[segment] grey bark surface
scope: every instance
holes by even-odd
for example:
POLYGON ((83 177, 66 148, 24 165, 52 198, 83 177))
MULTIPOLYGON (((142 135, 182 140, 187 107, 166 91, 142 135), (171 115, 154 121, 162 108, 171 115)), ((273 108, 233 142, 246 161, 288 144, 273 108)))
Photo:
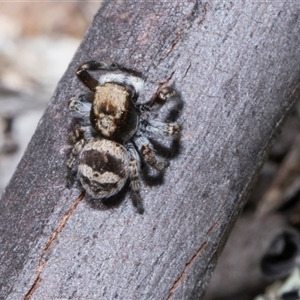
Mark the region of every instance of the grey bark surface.
POLYGON ((87 34, 60 82, 17 170, 2 197, 0 205, 0 231, 1 235, 0 264, 1 299, 199 299, 204 291, 226 239, 246 200, 247 195, 266 156, 272 141, 299 93, 300 67, 299 34, 300 22, 298 1, 263 2, 176 1, 106 1, 95 17, 87 34), (146 101, 164 84, 172 84, 181 94, 184 104, 179 120, 183 128, 179 154, 173 157, 161 185, 142 185, 145 215, 136 214, 128 192, 117 206, 105 209, 93 206, 83 196, 79 186, 67 191, 65 184, 65 155, 68 148, 66 140, 72 128, 72 117, 67 108, 68 99, 75 94, 85 92, 86 88, 76 79, 75 70, 82 62, 90 60, 111 60, 142 72, 146 78, 146 90, 139 101, 146 101))

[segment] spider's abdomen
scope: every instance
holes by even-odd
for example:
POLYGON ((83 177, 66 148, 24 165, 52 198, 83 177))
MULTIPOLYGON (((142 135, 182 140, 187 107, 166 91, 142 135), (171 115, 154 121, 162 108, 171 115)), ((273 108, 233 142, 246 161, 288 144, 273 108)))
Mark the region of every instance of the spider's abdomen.
POLYGON ((79 157, 78 171, 78 175, 82 185, 87 192, 96 199, 105 198, 109 197, 117 193, 124 185, 128 177, 128 158, 126 150, 123 146, 113 141, 101 139, 91 141, 85 145, 79 157))
POLYGON ((92 125, 103 137, 119 141, 123 141, 129 139, 136 131, 138 123, 138 116, 131 98, 131 94, 124 86, 114 83, 108 83, 97 87, 96 90, 91 110, 90 119, 92 125))

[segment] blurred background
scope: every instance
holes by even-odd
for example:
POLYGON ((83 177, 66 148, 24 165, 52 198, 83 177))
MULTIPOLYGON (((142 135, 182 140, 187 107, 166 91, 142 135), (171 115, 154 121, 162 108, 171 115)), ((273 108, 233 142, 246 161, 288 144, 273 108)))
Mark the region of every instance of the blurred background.
POLYGON ((46 2, 25 2, 0 2, 0 194, 2 193, 22 156, 31 137, 54 91, 59 80, 66 70, 93 17, 101 5, 101 1, 46 2))
MULTIPOLYGON (((229 300, 268 299, 300 299, 300 274, 299 270, 300 256, 300 240, 299 235, 300 217, 300 107, 298 103, 275 142, 268 160, 263 167, 249 200, 230 237, 222 254, 209 286, 205 299, 210 300, 225 299, 229 300)), ((83 1, 65 2, 33 2, 0 2, 0 193, 2 193, 14 171, 52 95, 59 80, 65 71, 96 12, 101 5, 101 1, 87 2, 83 1)))

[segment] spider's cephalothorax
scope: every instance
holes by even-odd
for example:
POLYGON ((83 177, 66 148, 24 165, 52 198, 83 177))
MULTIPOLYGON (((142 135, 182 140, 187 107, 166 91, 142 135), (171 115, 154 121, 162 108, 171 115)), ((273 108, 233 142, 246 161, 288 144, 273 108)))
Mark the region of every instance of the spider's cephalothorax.
POLYGON ((131 99, 131 93, 123 86, 113 83, 107 83, 102 86, 97 87, 95 93, 90 116, 90 121, 93 127, 106 138, 123 141, 131 137, 136 130, 138 122, 138 117, 137 112, 131 99))
POLYGON ((148 104, 140 105, 136 103, 139 95, 143 89, 144 81, 140 73, 120 66, 115 63, 110 63, 90 61, 81 65, 76 72, 79 79, 93 92, 93 96, 88 95, 79 95, 71 98, 69 102, 69 109, 77 111, 87 124, 75 129, 71 137, 73 148, 68 157, 67 164, 69 172, 68 177, 68 186, 72 184, 77 176, 83 188, 95 199, 105 199, 118 193, 124 186, 129 177, 131 181, 131 188, 133 192, 133 202, 139 212, 144 212, 139 191, 140 187, 139 177, 140 169, 140 154, 149 166, 160 172, 165 168, 166 162, 158 159, 154 153, 153 147, 147 135, 155 137, 178 136, 181 127, 175 123, 166 122, 166 120, 152 120, 150 116, 151 112, 170 100, 174 100, 173 105, 178 106, 180 98, 170 86, 162 89, 150 100, 148 104), (99 80, 93 78, 88 71, 99 71, 109 71, 102 75, 99 80))

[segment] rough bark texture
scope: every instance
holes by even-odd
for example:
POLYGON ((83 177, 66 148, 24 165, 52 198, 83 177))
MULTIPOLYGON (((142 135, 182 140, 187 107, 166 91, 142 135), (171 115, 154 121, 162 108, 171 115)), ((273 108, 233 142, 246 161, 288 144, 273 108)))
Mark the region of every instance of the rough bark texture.
POLYGON ((1 258, 0 267, 1 299, 199 299, 207 284, 219 254, 240 211, 255 177, 267 153, 272 140, 299 93, 300 66, 299 35, 299 6, 297 1, 264 2, 236 1, 176 1, 106 1, 96 16, 83 42, 62 79, 13 178, 2 197, 0 210, 1 230, 1 258), (141 101, 149 99, 162 83, 173 84, 182 96, 184 107, 179 120, 183 125, 180 153, 172 159, 162 184, 153 186, 142 184, 145 214, 138 215, 131 204, 129 193, 114 208, 98 209, 85 200, 79 189, 66 190, 65 185, 65 154, 71 121, 67 106, 68 99, 75 94, 86 90, 75 77, 75 69, 81 62, 91 60, 112 60, 144 73, 148 84, 141 101))

